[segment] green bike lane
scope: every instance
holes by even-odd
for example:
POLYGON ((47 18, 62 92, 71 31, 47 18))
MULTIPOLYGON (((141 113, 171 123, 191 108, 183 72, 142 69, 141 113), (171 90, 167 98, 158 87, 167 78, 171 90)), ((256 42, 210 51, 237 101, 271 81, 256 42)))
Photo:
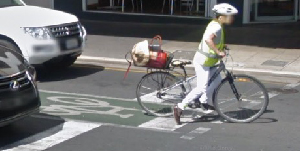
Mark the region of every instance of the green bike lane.
MULTIPOLYGON (((99 69, 96 67, 88 67, 74 66, 66 70, 60 71, 55 73, 51 73, 46 72, 41 75, 39 85, 41 99, 42 103, 41 112, 44 113, 64 118, 91 122, 108 123, 120 125, 139 126, 150 121, 156 120, 157 123, 165 123, 165 125, 157 126, 157 128, 166 127, 166 125, 171 124, 170 129, 173 130, 175 125, 173 118, 157 118, 153 116, 149 116, 144 114, 135 98, 135 90, 138 82, 145 73, 131 72, 129 76, 126 80, 123 80, 125 70, 99 69)), ((281 84, 269 83, 264 83, 267 88, 279 88, 285 86, 281 84)), ((207 120, 206 122, 212 122, 214 121, 207 120)), ((148 125, 146 127, 154 127, 148 125)))
POLYGON ((105 123, 109 123, 113 124, 133 126, 138 126, 142 124, 155 118, 154 116, 148 116, 144 114, 139 105, 137 101, 128 99, 111 98, 85 94, 67 93, 61 92, 40 90, 40 95, 42 104, 41 108, 41 112, 49 115, 58 116, 62 118, 93 122, 105 123))

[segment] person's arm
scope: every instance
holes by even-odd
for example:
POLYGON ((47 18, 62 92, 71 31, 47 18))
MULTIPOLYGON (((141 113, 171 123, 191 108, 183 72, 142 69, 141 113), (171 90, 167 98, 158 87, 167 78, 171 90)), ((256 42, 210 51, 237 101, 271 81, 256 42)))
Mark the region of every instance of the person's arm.
POLYGON ((215 53, 223 57, 225 56, 225 53, 224 52, 219 50, 216 46, 216 45, 213 40, 215 37, 216 39, 216 35, 215 34, 211 34, 208 38, 206 41, 205 39, 205 41, 210 48, 215 51, 215 53))

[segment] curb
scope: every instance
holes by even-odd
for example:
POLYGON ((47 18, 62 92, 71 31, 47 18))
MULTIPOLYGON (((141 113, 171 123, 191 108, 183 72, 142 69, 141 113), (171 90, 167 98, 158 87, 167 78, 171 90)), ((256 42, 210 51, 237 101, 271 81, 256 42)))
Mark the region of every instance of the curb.
MULTIPOLYGON (((106 63, 121 64, 128 65, 128 62, 124 59, 111 58, 103 57, 98 57, 84 56, 85 55, 78 57, 78 59, 77 60, 81 62, 86 62, 91 64, 94 63, 106 63)), ((248 68, 244 68, 234 67, 233 70, 234 71, 250 72, 257 73, 263 73, 279 75, 294 76, 300 76, 300 72, 296 72, 280 71, 270 70, 260 69, 248 68)), ((189 65, 188 64, 187 69, 192 69, 194 68, 193 65, 189 65)), ((226 67, 231 70, 233 68, 231 67, 226 67)))

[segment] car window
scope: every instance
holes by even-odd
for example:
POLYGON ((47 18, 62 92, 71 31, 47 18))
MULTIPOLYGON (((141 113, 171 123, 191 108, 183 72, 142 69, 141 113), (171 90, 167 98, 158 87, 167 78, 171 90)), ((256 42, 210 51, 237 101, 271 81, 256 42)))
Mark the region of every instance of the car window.
POLYGON ((0 0, 0 7, 4 7, 15 6, 21 6, 24 4, 19 0, 0 0))

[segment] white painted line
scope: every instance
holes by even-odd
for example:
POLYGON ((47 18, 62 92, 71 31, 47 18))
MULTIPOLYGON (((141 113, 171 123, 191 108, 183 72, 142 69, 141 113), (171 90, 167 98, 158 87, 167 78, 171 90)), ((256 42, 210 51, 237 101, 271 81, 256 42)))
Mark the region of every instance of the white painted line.
POLYGON ((127 62, 124 57, 124 59, 111 58, 105 57, 99 57, 85 56, 83 55, 77 58, 80 60, 84 60, 93 61, 101 61, 112 62, 116 62, 127 63, 127 62))
POLYGON ((290 83, 292 84, 288 84, 284 87, 282 88, 285 89, 291 89, 299 86, 300 84, 300 83, 290 83))
POLYGON ((90 97, 102 99, 109 99, 118 100, 125 101, 134 102, 137 100, 132 99, 116 98, 112 97, 100 96, 88 94, 84 94, 72 93, 62 92, 56 91, 40 90, 39 91, 41 92, 53 94, 57 94, 68 95, 80 96, 83 97, 81 96, 86 97, 90 97))
POLYGON ((269 99, 270 99, 277 96, 278 95, 280 94, 273 92, 268 93, 269 95, 269 99))
POLYGON ((144 123, 138 126, 139 127, 145 128, 156 129, 171 131, 174 131, 179 128, 180 128, 187 124, 186 123, 180 124, 182 125, 177 125, 174 119, 175 118, 168 118, 158 117, 154 119, 144 123))
POLYGON ((84 123, 72 121, 68 121, 66 122, 43 132, 24 139, 22 140, 9 145, 2 148, 0 148, 0 150, 9 151, 41 151, 63 142, 77 136, 81 134, 89 131, 93 129, 101 126, 102 125, 91 123, 84 123))
POLYGON ((191 140, 196 137, 209 131, 210 130, 212 129, 210 128, 208 128, 200 127, 196 129, 180 137, 180 138, 188 140, 191 140))
POLYGON ((217 120, 210 122, 216 124, 220 124, 225 123, 223 122, 219 119, 217 120))
POLYGON ((296 72, 280 71, 276 71, 270 70, 260 69, 244 68, 235 68, 232 70, 237 71, 241 71, 252 72, 261 73, 265 73, 279 75, 289 75, 300 76, 300 72, 296 72))

